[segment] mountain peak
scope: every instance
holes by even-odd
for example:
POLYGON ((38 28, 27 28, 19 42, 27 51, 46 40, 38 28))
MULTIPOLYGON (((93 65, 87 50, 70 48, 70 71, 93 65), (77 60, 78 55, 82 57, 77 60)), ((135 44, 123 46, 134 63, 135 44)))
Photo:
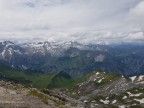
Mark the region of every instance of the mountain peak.
POLYGON ((45 41, 44 44, 44 45, 49 46, 51 46, 51 43, 49 41, 45 41))
POLYGON ((15 45, 13 42, 9 41, 5 41, 1 43, 4 45, 15 45))
POLYGON ((75 45, 79 45, 81 44, 76 41, 68 41, 70 42, 66 42, 63 44, 75 45))

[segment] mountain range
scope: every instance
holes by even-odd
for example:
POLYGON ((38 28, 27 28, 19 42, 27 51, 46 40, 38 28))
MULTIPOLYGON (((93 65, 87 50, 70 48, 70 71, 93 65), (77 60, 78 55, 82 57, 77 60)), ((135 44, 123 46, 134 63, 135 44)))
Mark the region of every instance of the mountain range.
POLYGON ((49 41, 34 43, 16 44, 10 41, 3 41, 5 42, 0 42, 0 63, 7 65, 15 69, 20 70, 35 70, 39 71, 43 73, 58 73, 62 71, 64 71, 70 75, 72 77, 77 77, 85 75, 85 74, 95 70, 100 70, 105 71, 109 73, 118 73, 122 74, 126 76, 130 76, 144 74, 144 44, 131 43, 115 44, 104 45, 102 44, 82 44, 75 41, 73 41, 61 43, 47 42, 49 41))
POLYGON ((0 42, 0 102, 0 107, 7 107, 14 108, 16 107, 21 108, 21 107, 40 108, 97 108, 143 108, 144 104, 144 65, 144 44, 133 43, 111 44, 107 45, 103 44, 82 44, 75 41, 60 43, 42 42, 34 43, 16 44, 9 41, 0 42))

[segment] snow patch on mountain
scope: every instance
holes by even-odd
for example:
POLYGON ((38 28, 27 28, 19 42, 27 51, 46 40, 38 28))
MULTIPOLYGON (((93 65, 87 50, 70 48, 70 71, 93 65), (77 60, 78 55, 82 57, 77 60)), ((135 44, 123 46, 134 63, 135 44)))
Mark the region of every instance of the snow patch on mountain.
POLYGON ((139 104, 144 104, 144 98, 142 99, 133 99, 136 101, 141 103, 139 104))
POLYGON ((134 77, 130 77, 130 78, 132 81, 133 82, 136 78, 138 76, 132 76, 134 77))

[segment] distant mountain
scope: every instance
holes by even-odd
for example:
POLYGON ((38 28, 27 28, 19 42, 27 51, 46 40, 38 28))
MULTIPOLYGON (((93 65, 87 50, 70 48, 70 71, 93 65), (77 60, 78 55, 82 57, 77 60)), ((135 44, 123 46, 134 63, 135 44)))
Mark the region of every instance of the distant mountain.
POLYGON ((144 51, 144 45, 142 44, 131 44, 127 43, 121 44, 112 44, 108 45, 96 44, 89 44, 87 45, 79 43, 75 41, 73 41, 62 43, 51 43, 47 41, 43 42, 33 43, 28 43, 20 45, 15 44, 9 41, 4 41, 6 42, 0 42, 0 63, 6 64, 7 65, 13 68, 23 70, 36 70, 41 71, 45 73, 59 73, 60 71, 64 71, 70 75, 70 76, 75 77, 81 76, 94 70, 100 70, 108 72, 120 73, 127 76, 138 75, 144 74, 144 55, 143 57, 144 51))

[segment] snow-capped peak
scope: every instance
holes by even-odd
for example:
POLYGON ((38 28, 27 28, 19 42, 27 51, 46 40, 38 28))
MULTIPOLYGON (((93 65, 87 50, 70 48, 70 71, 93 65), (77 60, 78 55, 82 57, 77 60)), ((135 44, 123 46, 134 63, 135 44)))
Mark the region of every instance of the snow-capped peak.
POLYGON ((1 45, 8 47, 9 46, 14 46, 15 44, 10 41, 5 41, 0 43, 2 44, 1 45))

